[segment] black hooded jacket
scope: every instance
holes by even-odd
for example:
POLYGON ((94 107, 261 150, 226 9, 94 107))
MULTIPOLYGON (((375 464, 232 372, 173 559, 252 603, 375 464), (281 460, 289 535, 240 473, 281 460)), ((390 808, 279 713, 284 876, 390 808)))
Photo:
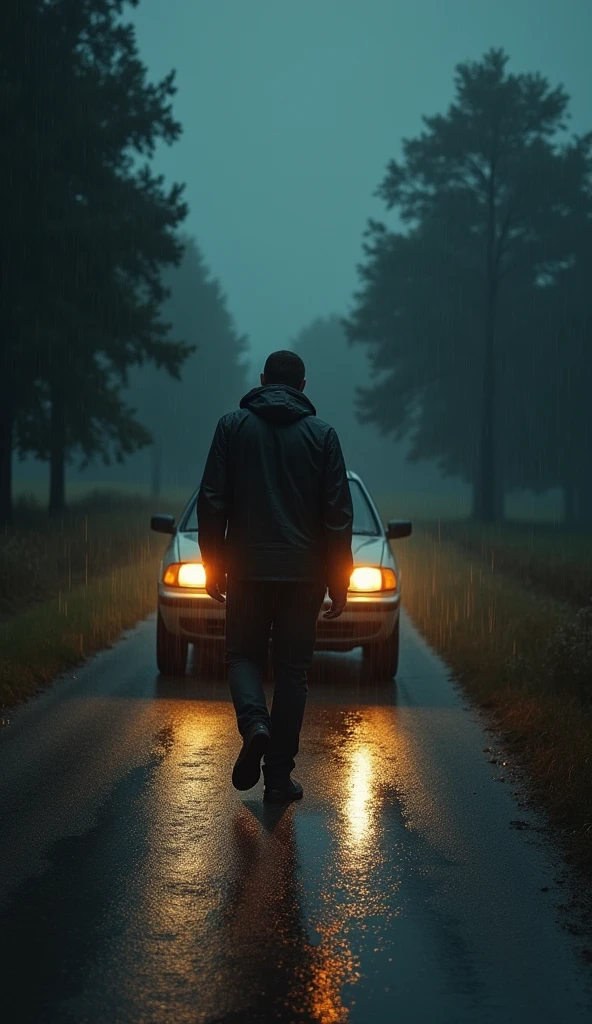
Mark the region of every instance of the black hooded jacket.
POLYGON ((352 568, 352 503, 342 452, 335 429, 316 417, 316 409, 305 395, 289 386, 271 385, 252 390, 241 400, 240 409, 223 417, 217 425, 198 494, 198 538, 204 564, 237 579, 319 581, 327 584, 334 593, 346 590, 352 568))

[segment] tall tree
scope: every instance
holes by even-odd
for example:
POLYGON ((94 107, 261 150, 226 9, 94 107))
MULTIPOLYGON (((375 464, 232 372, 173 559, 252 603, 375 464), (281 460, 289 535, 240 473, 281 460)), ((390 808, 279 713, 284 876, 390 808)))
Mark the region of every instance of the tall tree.
POLYGON ((34 285, 37 253, 34 237, 40 214, 38 199, 41 182, 38 162, 39 140, 49 127, 36 121, 31 80, 37 74, 48 73, 48 62, 42 59, 43 48, 38 0, 7 0, 2 9, 3 17, 0 43, 0 202, 2 228, 0 234, 0 524, 12 521, 12 456, 15 439, 15 419, 18 408, 30 398, 29 387, 36 365, 35 327, 37 293, 34 285), (36 207, 33 216, 29 216, 32 204, 36 207))
POLYGON ((555 486, 563 489, 565 520, 570 525, 592 527, 592 478, 589 467, 592 455, 592 296, 590 290, 592 275, 592 216, 581 211, 573 227, 576 244, 573 260, 561 270, 550 285, 541 289, 537 305, 539 349, 529 369, 534 385, 514 406, 513 417, 528 418, 531 438, 536 430, 536 443, 527 468, 529 485, 536 486, 543 475, 546 486, 555 486))
POLYGON ((592 486, 588 469, 592 447, 592 298, 589 285, 592 274, 592 134, 574 142, 565 155, 564 178, 572 181, 570 203, 564 205, 560 221, 554 224, 554 232, 563 238, 561 245, 568 257, 550 274, 540 275, 531 285, 526 301, 514 309, 512 327, 515 339, 511 359, 503 375, 505 388, 504 423, 512 458, 506 460, 506 477, 509 486, 527 487, 538 492, 554 487, 563 489, 565 518, 571 525, 592 523, 592 486))
MULTIPOLYGON (((167 272, 165 281, 170 294, 163 311, 175 334, 188 340, 195 350, 185 363, 180 381, 166 379, 160 371, 151 367, 140 368, 130 376, 129 400, 138 411, 138 418, 149 430, 153 438, 150 465, 153 493, 163 487, 190 486, 198 482, 218 417, 237 405, 247 387, 247 376, 244 361, 247 340, 237 330, 220 283, 211 274, 195 241, 186 237, 181 261, 178 267, 167 272)), ((137 458, 132 465, 139 468, 137 458)))
MULTIPOLYGON (((6 450, 15 438, 15 423, 22 417, 27 427, 20 432, 21 447, 29 440, 38 456, 48 449, 45 437, 36 444, 26 397, 33 387, 49 402, 51 509, 60 510, 64 503, 64 466, 68 444, 88 446, 98 424, 96 394, 99 383, 110 400, 102 402, 101 417, 108 432, 114 428, 124 449, 144 438, 127 409, 118 407, 118 383, 125 383, 129 367, 150 359, 176 375, 190 348, 168 340, 168 325, 161 320, 160 307, 167 294, 160 279, 162 267, 178 261, 182 249, 175 230, 187 211, 178 185, 165 190, 162 178, 152 175, 148 163, 158 141, 173 143, 181 131, 170 110, 174 86, 172 73, 156 86, 149 83, 138 55, 133 28, 120 20, 126 0, 48 0, 23 5, 26 17, 11 18, 12 40, 24 61, 10 59, 7 90, 25 130, 25 155, 22 140, 10 139, 16 151, 9 166, 8 194, 20 211, 2 255, 6 286, 18 274, 21 283, 14 295, 5 287, 10 328, 5 352, 15 352, 14 337, 26 342, 27 358, 22 364, 5 354, 14 390, 6 450)), ((4 456, 1 511, 6 519, 10 510, 10 459, 4 456)), ((32 409, 38 414, 44 403, 37 400, 32 409)))
POLYGON ((405 235, 388 232, 382 225, 370 222, 365 249, 368 261, 361 269, 364 286, 352 315, 345 324, 351 339, 368 343, 375 381, 360 389, 360 415, 363 422, 374 422, 384 434, 392 433, 397 441, 410 438, 409 459, 434 459, 442 476, 460 476, 469 481, 473 480, 476 462, 475 432, 479 421, 476 398, 477 370, 473 356, 474 335, 473 326, 478 315, 473 239, 457 230, 454 238, 433 221, 405 235))
POLYGON ((48 381, 39 381, 35 394, 17 418, 17 447, 21 454, 34 453, 37 458, 50 463, 49 511, 56 514, 64 510, 66 464, 77 456, 81 469, 100 458, 105 465, 122 462, 134 452, 149 445, 152 441, 151 433, 137 420, 136 411, 126 401, 122 389, 105 363, 93 360, 87 369, 79 365, 68 365, 68 372, 61 379, 58 373, 48 381), (68 394, 67 389, 70 381, 74 381, 74 394, 68 394))
POLYGON ((491 49, 481 61, 459 64, 455 74, 455 99, 446 114, 423 118, 426 130, 416 139, 403 141, 404 161, 391 161, 378 193, 389 209, 397 209, 410 234, 394 236, 380 224, 370 224, 362 286, 347 327, 353 340, 376 343, 375 368, 391 374, 378 382, 374 396, 366 394, 366 413, 402 432, 414 430, 416 454, 438 454, 445 468, 461 468, 474 486, 474 516, 486 521, 502 516, 504 473, 502 448, 501 376, 518 340, 512 328, 514 312, 540 277, 551 277, 569 260, 573 243, 562 228, 566 209, 573 205, 582 182, 581 165, 574 156, 582 140, 560 149, 555 138, 564 125, 568 99, 562 88, 553 88, 538 74, 508 74, 506 54, 491 49), (397 400, 390 422, 388 409, 389 378, 397 400))

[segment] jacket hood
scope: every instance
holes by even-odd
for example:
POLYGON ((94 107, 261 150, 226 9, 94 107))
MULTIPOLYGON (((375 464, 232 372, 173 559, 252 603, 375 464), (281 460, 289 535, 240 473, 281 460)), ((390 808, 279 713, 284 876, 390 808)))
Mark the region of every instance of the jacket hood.
POLYGON ((316 415, 316 409, 307 397, 301 392, 286 385, 269 385, 251 390, 240 402, 240 408, 248 410, 261 418, 271 422, 289 424, 307 416, 316 415))

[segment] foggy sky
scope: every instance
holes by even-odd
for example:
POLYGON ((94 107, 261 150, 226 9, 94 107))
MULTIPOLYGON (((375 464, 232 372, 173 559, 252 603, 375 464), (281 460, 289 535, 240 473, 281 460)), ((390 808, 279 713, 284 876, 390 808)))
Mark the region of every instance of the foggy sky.
POLYGON ((183 138, 172 149, 159 151, 155 166, 170 180, 186 181, 190 213, 186 228, 195 235, 213 272, 221 279, 240 330, 249 334, 256 362, 272 348, 281 347, 314 317, 334 312, 345 313, 356 285, 356 265, 361 257, 361 238, 368 216, 383 216, 383 207, 371 197, 390 157, 399 155, 401 138, 419 133, 422 114, 444 110, 452 96, 453 67, 459 60, 478 59, 489 46, 503 46, 510 54, 512 71, 541 71, 554 84, 562 82, 571 96, 572 131, 592 129, 590 55, 592 0, 297 0, 143 0, 135 15, 140 53, 154 79, 176 67, 179 91, 173 108, 184 129, 183 138))

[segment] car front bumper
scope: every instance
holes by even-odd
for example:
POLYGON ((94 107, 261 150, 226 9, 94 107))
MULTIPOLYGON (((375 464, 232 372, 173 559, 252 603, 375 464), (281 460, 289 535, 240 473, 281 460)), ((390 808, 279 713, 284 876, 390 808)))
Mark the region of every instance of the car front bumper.
MULTIPOLYGON (((331 606, 327 598, 321 609, 318 620, 316 650, 348 651, 360 646, 388 639, 395 628, 399 616, 400 594, 390 594, 381 596, 359 595, 349 595, 345 610, 338 619, 326 620, 322 614, 331 606)), ((169 632, 183 637, 190 642, 201 644, 206 643, 223 644, 225 634, 225 608, 202 591, 180 592, 180 588, 169 588, 159 585, 158 604, 165 626, 169 632)))

